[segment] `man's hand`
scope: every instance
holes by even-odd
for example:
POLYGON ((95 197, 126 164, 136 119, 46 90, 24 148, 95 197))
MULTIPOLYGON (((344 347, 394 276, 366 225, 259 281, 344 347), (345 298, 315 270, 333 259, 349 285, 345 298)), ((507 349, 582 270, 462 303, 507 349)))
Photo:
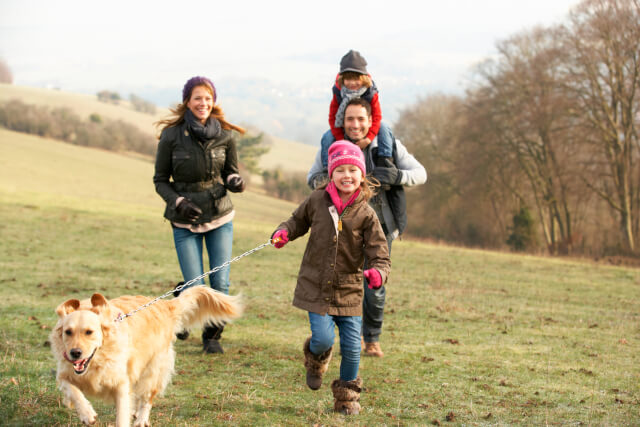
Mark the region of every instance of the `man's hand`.
POLYGON ((357 141, 356 144, 362 150, 364 150, 371 142, 371 140, 370 139, 365 137, 357 141))
POLYGON ((196 221, 200 216, 203 212, 199 207, 186 198, 185 198, 176 206, 176 210, 179 215, 187 219, 192 222, 196 221))
POLYGON ((371 175, 378 180, 381 184, 394 185, 400 185, 402 178, 402 172, 394 166, 388 167, 377 167, 372 170, 371 175))

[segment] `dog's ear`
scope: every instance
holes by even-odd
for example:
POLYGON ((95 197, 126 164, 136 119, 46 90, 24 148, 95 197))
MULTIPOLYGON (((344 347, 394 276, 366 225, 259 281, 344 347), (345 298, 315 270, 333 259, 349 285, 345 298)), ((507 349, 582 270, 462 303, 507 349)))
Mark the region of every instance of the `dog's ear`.
POLYGON ((102 295, 98 293, 92 295, 91 299, 91 303, 93 307, 97 309, 97 311, 101 311, 107 308, 108 304, 106 298, 102 295))
POLYGON ((78 309, 80 305, 80 301, 76 299, 71 299, 61 304, 56 308, 56 312, 59 317, 61 318, 78 309))
POLYGON ((102 332, 104 339, 108 338, 112 329, 113 323, 113 319, 109 318, 111 313, 110 308, 108 302, 104 296, 98 293, 91 296, 92 309, 96 314, 100 315, 102 320, 101 324, 102 332))

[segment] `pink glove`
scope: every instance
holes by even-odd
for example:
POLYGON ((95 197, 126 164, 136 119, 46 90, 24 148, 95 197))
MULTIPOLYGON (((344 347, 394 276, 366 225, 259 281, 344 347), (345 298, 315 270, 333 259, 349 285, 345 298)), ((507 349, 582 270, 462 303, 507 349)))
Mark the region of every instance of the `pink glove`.
POLYGON ((285 229, 280 229, 275 232, 272 237, 272 241, 275 248, 279 249, 283 247, 289 241, 288 236, 288 231, 285 229))
POLYGON ((363 274, 367 280, 369 289, 377 289, 381 287, 382 285, 382 280, 380 272, 374 268, 370 268, 372 269, 365 270, 363 274))

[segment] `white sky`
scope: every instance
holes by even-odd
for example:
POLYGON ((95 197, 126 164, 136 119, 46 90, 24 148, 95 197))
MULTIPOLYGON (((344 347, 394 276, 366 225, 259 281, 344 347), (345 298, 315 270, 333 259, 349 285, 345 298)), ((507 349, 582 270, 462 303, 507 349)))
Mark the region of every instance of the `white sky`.
POLYGON ((377 82, 384 80, 390 86, 394 81, 413 80, 426 87, 451 91, 458 87, 471 66, 492 54, 496 41, 537 25, 550 25, 562 21, 577 0, 455 0, 315 1, 264 0, 258 1, 186 1, 0 0, 0 55, 12 69, 16 85, 55 86, 64 90, 93 93, 102 89, 149 87, 180 87, 189 76, 203 74, 213 78, 264 79, 268 82, 302 85, 318 83, 326 90, 338 70, 339 58, 350 49, 359 50, 369 62, 369 71, 377 82))

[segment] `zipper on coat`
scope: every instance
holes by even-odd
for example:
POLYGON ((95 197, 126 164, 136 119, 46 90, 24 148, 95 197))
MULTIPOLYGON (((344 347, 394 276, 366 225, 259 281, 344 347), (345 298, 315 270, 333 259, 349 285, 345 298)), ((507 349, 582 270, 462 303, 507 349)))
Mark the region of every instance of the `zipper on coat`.
POLYGON ((339 216, 337 228, 339 233, 340 232, 342 231, 342 217, 346 214, 349 209, 350 206, 347 206, 339 216))

